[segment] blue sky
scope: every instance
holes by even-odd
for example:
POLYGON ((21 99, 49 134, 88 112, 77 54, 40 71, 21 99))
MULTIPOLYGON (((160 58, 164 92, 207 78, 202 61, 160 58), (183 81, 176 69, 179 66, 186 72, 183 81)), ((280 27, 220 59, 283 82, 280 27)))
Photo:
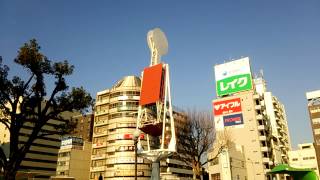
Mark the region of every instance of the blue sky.
POLYGON ((312 141, 309 119, 306 108, 305 91, 320 89, 319 69, 320 65, 319 53, 320 49, 320 1, 316 0, 301 1, 297 0, 269 1, 246 0, 236 1, 193 1, 189 0, 165 1, 142 0, 136 1, 90 1, 62 0, 52 1, 32 0, 28 1, 0 0, 0 55, 4 58, 4 63, 10 65, 12 74, 22 72, 17 66, 12 65, 12 60, 16 55, 19 47, 32 38, 36 38, 42 47, 43 53, 53 60, 67 60, 76 67, 74 74, 68 79, 71 86, 84 86, 94 97, 97 92, 110 87, 119 79, 127 75, 139 75, 144 67, 149 65, 150 55, 146 40, 147 31, 158 26, 166 33, 169 43, 169 53, 162 59, 170 64, 173 102, 177 106, 184 107, 195 107, 211 110, 211 101, 215 96, 214 75, 213 66, 227 60, 250 56, 253 71, 257 72, 262 68, 270 90, 281 100, 286 107, 291 138, 293 144, 312 141))

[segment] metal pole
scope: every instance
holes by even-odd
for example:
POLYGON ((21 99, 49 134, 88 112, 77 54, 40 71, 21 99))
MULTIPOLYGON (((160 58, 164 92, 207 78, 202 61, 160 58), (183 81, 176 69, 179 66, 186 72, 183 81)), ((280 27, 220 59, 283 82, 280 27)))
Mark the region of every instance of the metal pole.
POLYGON ((138 140, 136 137, 134 140, 135 157, 135 180, 137 180, 137 146, 138 140))
POLYGON ((152 169, 151 180, 160 180, 160 162, 158 159, 152 162, 152 169))

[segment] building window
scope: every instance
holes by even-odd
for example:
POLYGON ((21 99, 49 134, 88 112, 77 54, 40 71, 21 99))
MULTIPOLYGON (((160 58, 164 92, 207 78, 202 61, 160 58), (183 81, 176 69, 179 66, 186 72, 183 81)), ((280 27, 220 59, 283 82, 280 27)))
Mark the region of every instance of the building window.
POLYGON ((303 160, 315 159, 315 157, 303 157, 303 160))
POLYGON ((211 177, 212 180, 221 180, 220 175, 220 173, 215 173, 217 174, 212 174, 211 177))
POLYGON ((313 119, 312 120, 313 124, 320 124, 320 118, 315 118, 313 119))
POLYGON ((298 161, 298 158, 293 158, 292 161, 298 161))
POLYGON ((70 152, 61 152, 63 153, 59 153, 58 157, 69 157, 70 156, 70 152))
POLYGON ((316 134, 320 134, 320 129, 318 128, 319 129, 314 129, 314 133, 316 134))

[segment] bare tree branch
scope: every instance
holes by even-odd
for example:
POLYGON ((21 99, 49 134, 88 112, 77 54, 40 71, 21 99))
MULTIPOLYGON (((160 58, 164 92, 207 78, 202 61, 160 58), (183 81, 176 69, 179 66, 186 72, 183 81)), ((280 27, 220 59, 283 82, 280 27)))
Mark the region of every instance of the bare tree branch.
POLYGON ((0 123, 4 124, 8 130, 9 128, 10 130, 10 123, 8 119, 6 118, 0 118, 0 123))

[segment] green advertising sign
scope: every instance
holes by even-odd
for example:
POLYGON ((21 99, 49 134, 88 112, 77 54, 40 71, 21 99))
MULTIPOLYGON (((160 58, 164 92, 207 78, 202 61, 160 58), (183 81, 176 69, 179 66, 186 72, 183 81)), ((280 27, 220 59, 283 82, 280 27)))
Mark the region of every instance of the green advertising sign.
POLYGON ((252 85, 251 74, 243 74, 239 75, 233 76, 220 80, 217 81, 216 86, 218 96, 226 95, 235 93, 237 92, 244 91, 252 89, 252 85))

